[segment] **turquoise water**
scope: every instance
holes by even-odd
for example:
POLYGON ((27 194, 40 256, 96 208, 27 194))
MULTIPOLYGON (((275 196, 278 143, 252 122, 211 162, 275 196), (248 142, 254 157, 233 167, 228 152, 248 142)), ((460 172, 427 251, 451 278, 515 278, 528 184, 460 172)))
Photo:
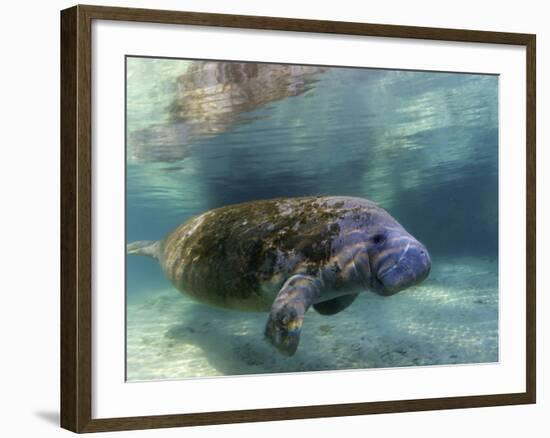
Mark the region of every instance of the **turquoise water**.
POLYGON ((160 239, 189 218, 213 208, 250 200, 309 195, 340 195, 365 197, 381 205, 430 250, 433 271, 424 283, 387 298, 365 291, 349 308, 334 316, 322 316, 311 310, 306 315, 298 352, 292 357, 283 357, 262 338, 267 315, 216 309, 194 302, 171 286, 154 259, 127 256, 127 379, 142 380, 265 373, 493 362, 498 361, 498 77, 489 75, 346 68, 268 66, 255 68, 229 63, 205 64, 183 60, 127 58, 127 241, 160 239))

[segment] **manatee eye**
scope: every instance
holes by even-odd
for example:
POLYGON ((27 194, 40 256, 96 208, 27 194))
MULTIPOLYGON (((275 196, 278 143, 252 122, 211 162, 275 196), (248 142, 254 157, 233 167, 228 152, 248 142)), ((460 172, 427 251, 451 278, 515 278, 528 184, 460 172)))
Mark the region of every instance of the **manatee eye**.
POLYGON ((373 244, 379 245, 385 242, 386 238, 384 234, 377 234, 372 237, 373 244))

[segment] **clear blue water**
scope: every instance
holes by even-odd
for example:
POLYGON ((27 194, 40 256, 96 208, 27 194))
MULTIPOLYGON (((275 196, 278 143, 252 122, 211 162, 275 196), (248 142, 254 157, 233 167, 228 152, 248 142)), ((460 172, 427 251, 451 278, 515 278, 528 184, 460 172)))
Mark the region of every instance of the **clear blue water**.
POLYGON ((489 75, 348 68, 298 70, 280 69, 258 76, 253 71, 229 70, 219 65, 208 71, 192 61, 140 58, 127 58, 127 241, 160 239, 189 218, 213 208, 250 200, 309 195, 341 195, 366 197, 382 206, 431 251, 432 271, 425 283, 386 299, 366 291, 345 311, 329 317, 307 312, 298 352, 291 358, 282 357, 262 339, 267 315, 215 309, 192 301, 171 286, 154 259, 127 256, 127 379, 140 380, 265 373, 490 362, 498 361, 498 77, 489 75))

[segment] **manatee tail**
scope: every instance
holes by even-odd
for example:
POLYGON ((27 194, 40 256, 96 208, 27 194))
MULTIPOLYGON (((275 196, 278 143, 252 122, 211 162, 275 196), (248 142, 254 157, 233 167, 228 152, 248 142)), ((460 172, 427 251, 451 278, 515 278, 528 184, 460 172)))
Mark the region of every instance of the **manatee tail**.
POLYGON ((137 241, 127 244, 127 254, 136 255, 142 255, 151 257, 159 260, 160 252, 160 241, 144 240, 146 241, 137 241))

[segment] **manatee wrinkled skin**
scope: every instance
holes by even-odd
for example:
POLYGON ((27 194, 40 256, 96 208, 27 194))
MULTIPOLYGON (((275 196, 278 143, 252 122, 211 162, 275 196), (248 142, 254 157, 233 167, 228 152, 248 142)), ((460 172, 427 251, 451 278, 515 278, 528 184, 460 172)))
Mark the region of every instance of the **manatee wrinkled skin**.
POLYGON ((311 305, 319 314, 330 315, 342 311, 352 303, 359 292, 369 289, 386 297, 423 281, 429 274, 431 262, 427 249, 382 208, 367 199, 349 197, 303 197, 255 201, 218 208, 195 217, 180 226, 163 240, 157 242, 147 241, 128 244, 128 253, 147 255, 157 258, 166 275, 177 289, 199 301, 219 307, 249 311, 265 311, 270 313, 264 335, 282 354, 291 355, 296 351, 305 313, 311 305))

